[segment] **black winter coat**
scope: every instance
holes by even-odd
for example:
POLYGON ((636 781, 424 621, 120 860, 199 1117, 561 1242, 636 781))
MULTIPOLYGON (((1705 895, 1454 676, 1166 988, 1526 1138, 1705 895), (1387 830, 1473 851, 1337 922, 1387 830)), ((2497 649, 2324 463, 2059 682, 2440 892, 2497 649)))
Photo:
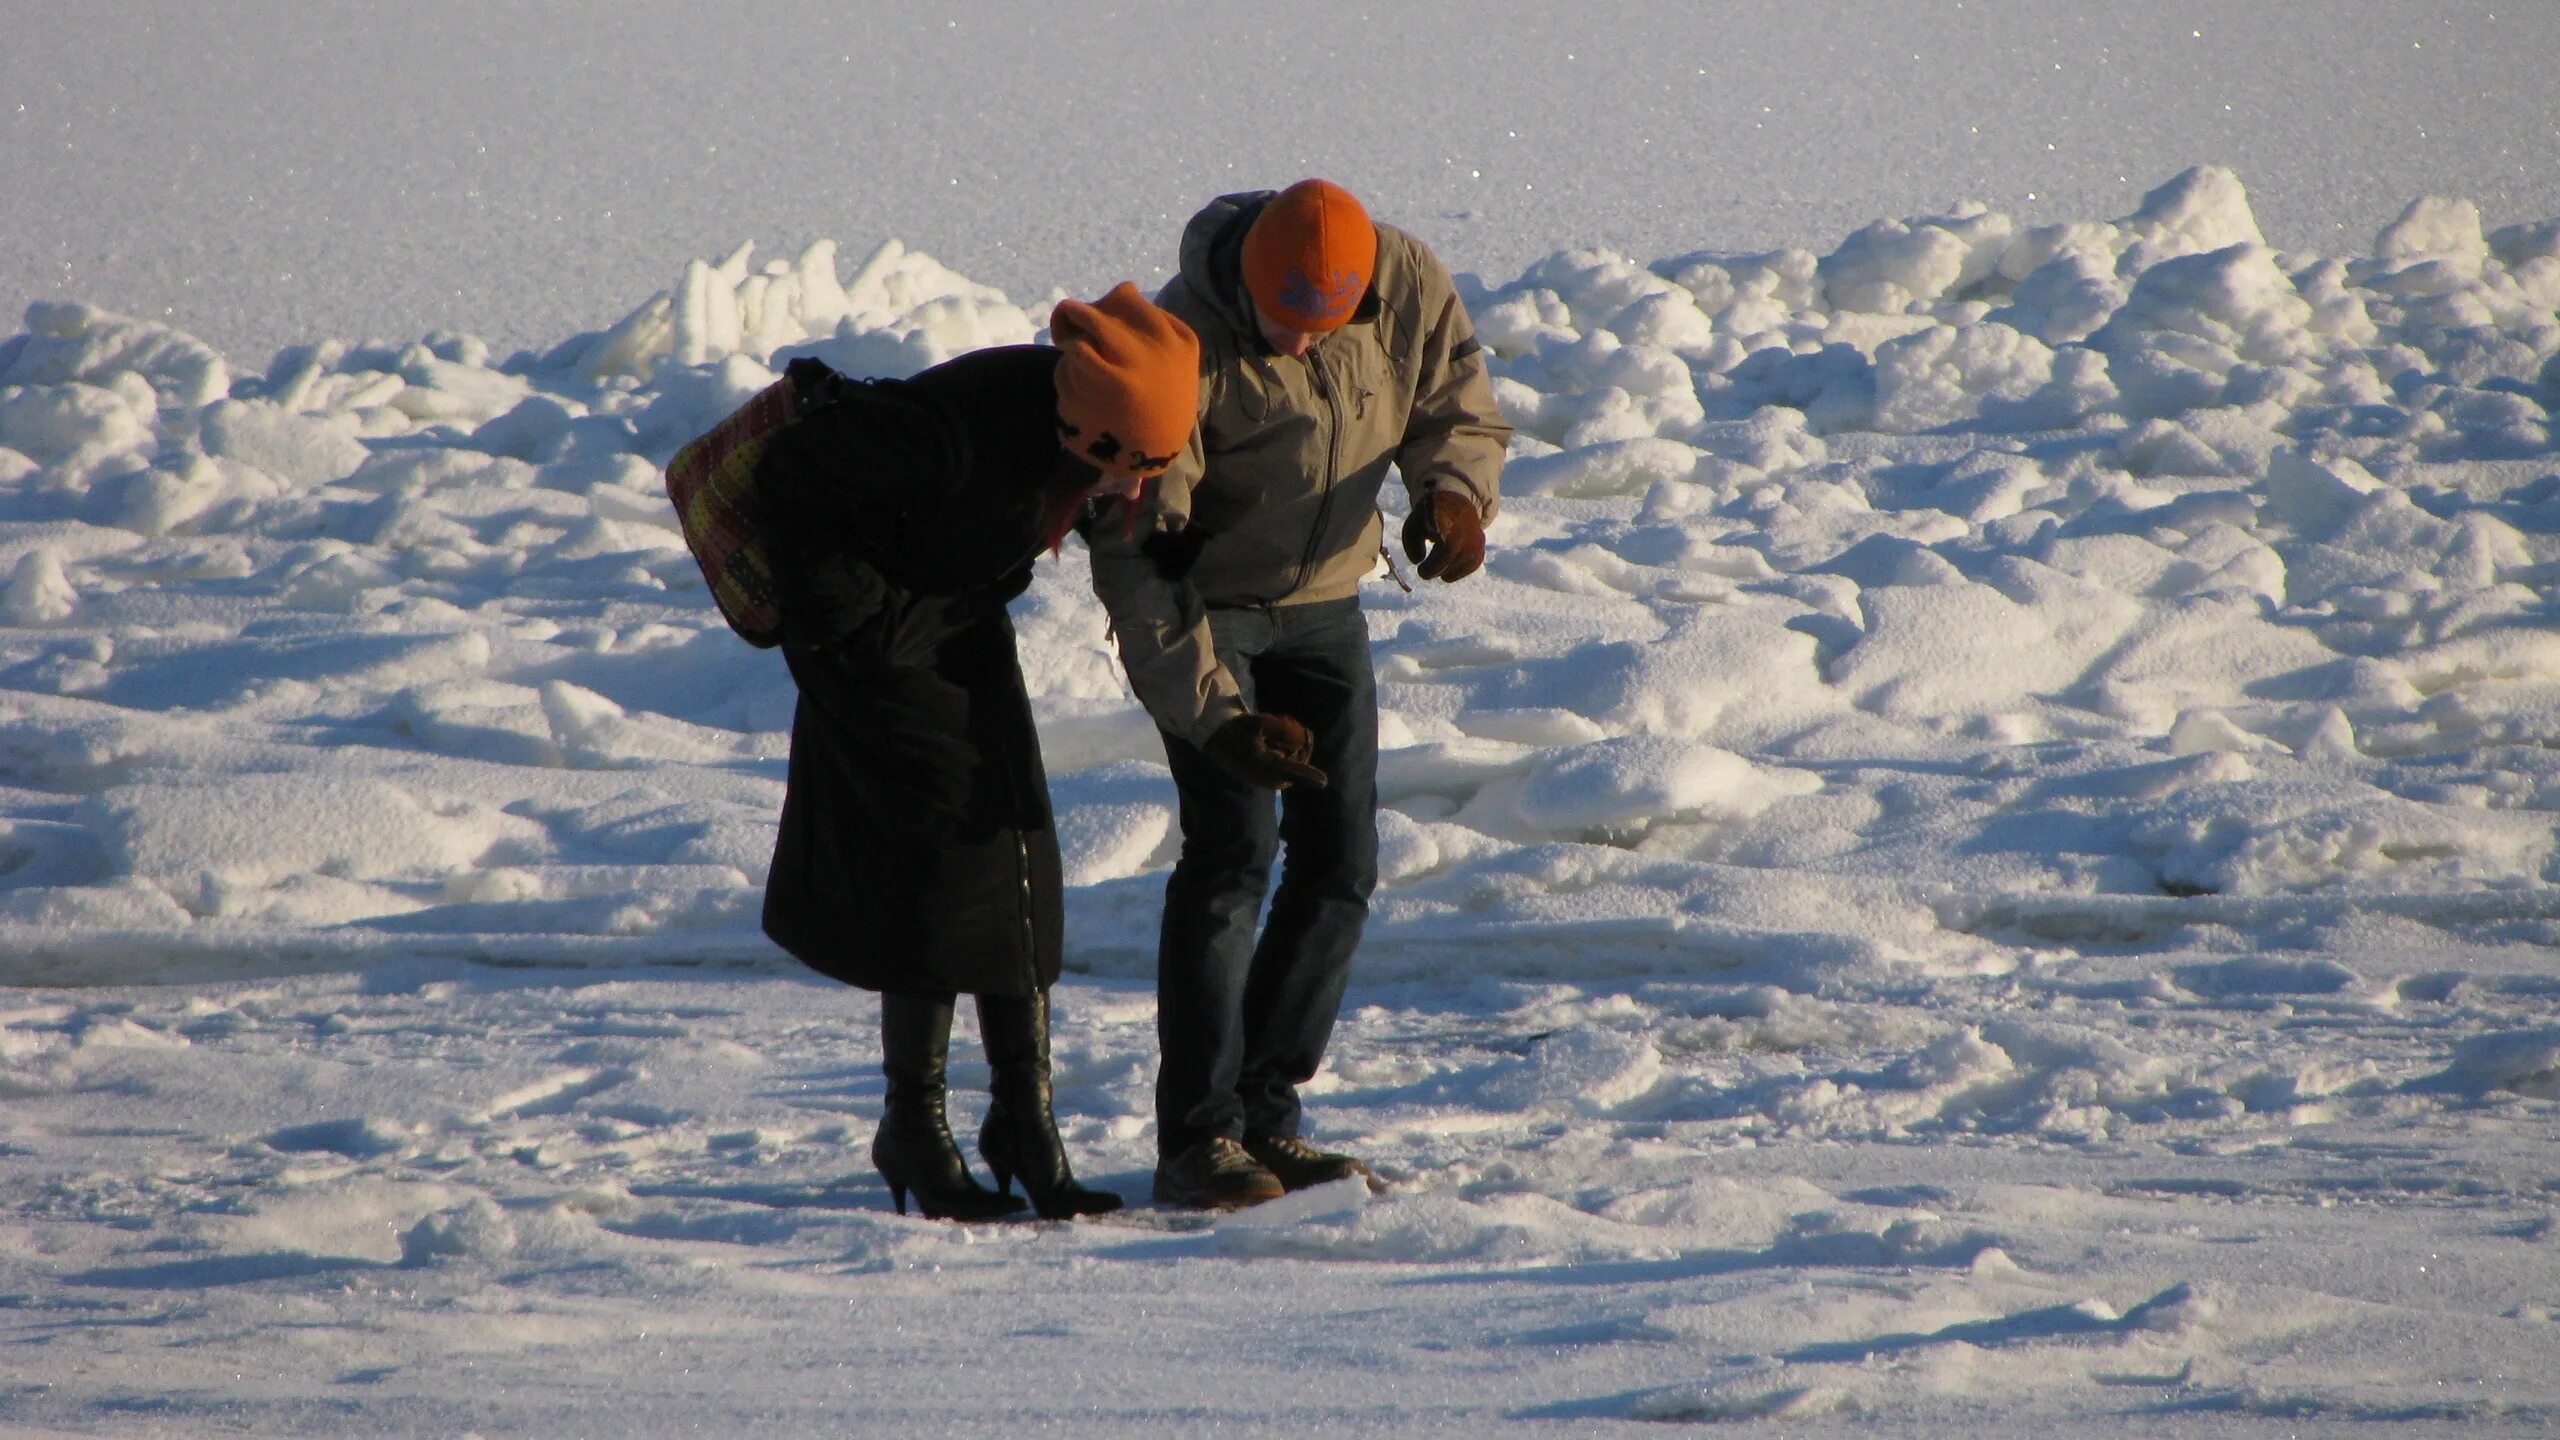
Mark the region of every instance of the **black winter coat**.
POLYGON ((1055 349, 1022 345, 974 352, 901 381, 850 386, 776 438, 756 474, 784 617, 783 651, 799 689, 783 811, 762 914, 767 935, 811 968, 862 989, 1019 995, 1051 985, 1059 975, 1063 929, 1059 856, 1032 717, 1004 604, 1028 585, 1053 494, 1082 491, 1095 472, 1060 449, 1055 429, 1055 349))

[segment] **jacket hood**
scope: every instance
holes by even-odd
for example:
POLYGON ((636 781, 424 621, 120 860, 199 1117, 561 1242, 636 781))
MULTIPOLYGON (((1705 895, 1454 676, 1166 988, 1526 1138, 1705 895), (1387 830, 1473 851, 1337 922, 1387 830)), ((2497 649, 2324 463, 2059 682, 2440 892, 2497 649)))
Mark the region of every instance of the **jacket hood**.
POLYGON ((1245 232, 1277 191, 1265 189, 1219 196, 1194 215, 1185 227, 1178 250, 1178 271, 1196 297, 1202 298, 1241 340, 1258 340, 1260 335, 1242 285, 1241 254, 1245 232))

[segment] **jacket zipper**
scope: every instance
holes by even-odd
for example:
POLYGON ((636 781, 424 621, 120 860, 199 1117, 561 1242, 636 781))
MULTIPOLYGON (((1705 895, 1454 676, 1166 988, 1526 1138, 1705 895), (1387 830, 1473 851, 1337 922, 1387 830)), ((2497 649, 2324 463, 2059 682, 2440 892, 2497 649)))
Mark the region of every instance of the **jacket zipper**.
MULTIPOLYGON (((1010 827, 1014 842, 1017 878, 1017 899, 1022 958, 1028 994, 1041 991, 1037 950, 1037 929, 1034 918, 1035 901, 1025 819, 1018 811, 1010 827)), ((1005 765, 1012 802, 1019 807, 1028 788, 1020 756, 1008 750, 1005 765)), ((1021 717, 1028 728, 1033 720, 1026 708, 1021 717)))
POLYGON ((1297 578, 1289 593, 1302 591, 1311 580, 1328 527, 1327 522, 1337 492, 1341 458, 1340 437, 1342 426, 1340 398, 1325 370, 1319 355, 1312 348, 1305 357, 1316 393, 1325 403, 1329 425, 1326 474, 1323 478, 1323 492, 1297 578))
POLYGON ((1033 885, 1028 853, 1028 842, 1018 824, 1014 831, 1016 853, 1023 957, 1029 991, 1035 993, 1040 990, 1036 935, 1033 913, 1033 885))

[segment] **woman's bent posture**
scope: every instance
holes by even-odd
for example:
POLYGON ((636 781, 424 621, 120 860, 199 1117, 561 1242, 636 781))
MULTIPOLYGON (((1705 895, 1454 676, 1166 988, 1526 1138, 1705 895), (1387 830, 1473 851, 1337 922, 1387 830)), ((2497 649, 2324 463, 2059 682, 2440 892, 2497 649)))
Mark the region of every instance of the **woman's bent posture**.
POLYGON ((881 994, 886 1098, 871 1156, 902 1214, 911 1194, 928 1217, 977 1220, 1016 1212, 1015 1178, 1044 1219, 1103 1212, 1122 1201, 1075 1182, 1051 1112, 1048 990, 1059 974, 1063 938, 1060 863, 1036 735, 1006 607, 1092 499, 1132 496, 1186 444, 1197 409, 1197 344, 1188 328, 1123 284, 1095 305, 1067 300, 1052 315, 1052 345, 974 351, 903 381, 852 383, 805 362, 792 372, 808 412, 770 445, 755 478, 784 621, 783 650, 800 694, 763 926, 775 941, 819 972, 881 994), (945 1061, 957 994, 974 995, 993 1091, 979 1146, 998 1187, 981 1187, 958 1150, 946 1116, 945 1061))

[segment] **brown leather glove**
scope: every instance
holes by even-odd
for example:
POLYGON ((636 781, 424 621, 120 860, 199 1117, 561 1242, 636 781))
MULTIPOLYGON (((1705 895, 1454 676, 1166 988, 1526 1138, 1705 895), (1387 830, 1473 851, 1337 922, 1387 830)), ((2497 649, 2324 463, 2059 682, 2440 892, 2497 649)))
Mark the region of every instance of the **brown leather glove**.
POLYGON ((1402 529, 1402 545, 1409 561, 1415 562, 1421 578, 1455 582, 1477 571, 1485 557, 1485 538, 1481 517, 1472 498, 1461 492, 1443 489, 1428 493, 1426 503, 1416 507, 1402 529))
POLYGON ((1295 783, 1321 789, 1329 783, 1325 773, 1308 762, 1312 752, 1312 736, 1305 726, 1284 715, 1249 713, 1229 720, 1212 733, 1204 748, 1211 759, 1230 774, 1253 785, 1278 791, 1295 783))

